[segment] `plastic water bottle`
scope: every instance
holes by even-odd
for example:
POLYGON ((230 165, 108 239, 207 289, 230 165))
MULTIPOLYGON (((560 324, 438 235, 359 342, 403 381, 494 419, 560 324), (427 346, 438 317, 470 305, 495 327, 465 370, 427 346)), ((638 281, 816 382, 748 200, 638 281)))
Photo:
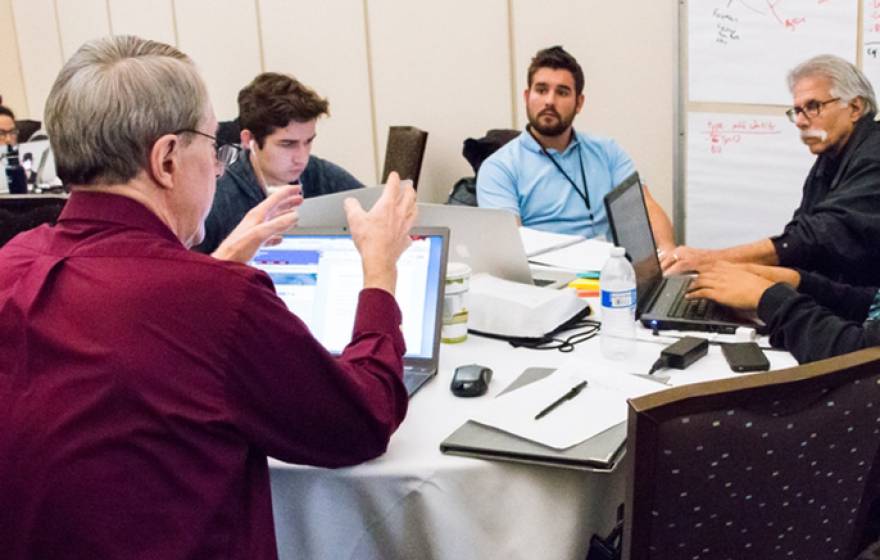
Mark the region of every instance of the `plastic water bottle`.
POLYGON ((635 314, 637 299, 637 287, 634 269, 625 256, 625 250, 621 247, 611 247, 610 256, 600 273, 601 319, 600 341, 603 356, 610 359, 621 360, 631 355, 635 350, 635 314))
POLYGON ((7 153, 5 159, 5 172, 8 189, 9 194, 27 194, 27 180, 25 171, 19 162, 19 154, 17 148, 10 143, 7 147, 7 153))

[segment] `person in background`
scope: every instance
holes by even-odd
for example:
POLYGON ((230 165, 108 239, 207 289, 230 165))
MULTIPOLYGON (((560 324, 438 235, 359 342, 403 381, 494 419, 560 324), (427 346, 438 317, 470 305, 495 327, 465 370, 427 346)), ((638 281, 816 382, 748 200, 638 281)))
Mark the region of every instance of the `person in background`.
POLYGON ((877 104, 872 86, 862 72, 849 62, 832 55, 820 55, 804 62, 789 72, 788 81, 794 104, 786 113, 800 131, 801 140, 817 158, 804 183, 801 202, 790 221, 777 236, 742 245, 714 250, 682 246, 664 253, 661 263, 666 273, 672 274, 695 270, 717 261, 739 262, 792 267, 817 272, 833 280, 857 286, 880 286, 880 209, 880 123, 876 122, 877 104))
POLYGON ((87 42, 65 63, 47 98, 45 116, 59 176, 73 191, 57 223, 21 233, 0 249, 0 549, 3 559, 276 559, 267 454, 287 462, 329 467, 352 465, 381 455, 406 412, 408 400, 403 381, 401 314, 394 297, 397 259, 410 243, 409 230, 416 216, 415 193, 392 174, 381 197, 368 213, 352 198, 345 202, 350 231, 362 258, 363 280, 351 341, 339 357, 332 356, 288 310, 265 273, 246 265, 262 243, 295 224, 301 197, 295 187, 282 187, 253 208, 211 256, 188 250, 201 241, 218 174, 223 172, 214 136, 217 124, 205 85, 190 59, 172 46, 128 36, 116 36, 87 42))
POLYGON ((328 102, 302 83, 288 75, 269 72, 259 75, 238 94, 241 145, 244 150, 219 181, 212 209, 206 222, 206 238, 196 249, 206 253, 213 252, 220 243, 250 208, 266 198, 269 187, 298 183, 305 198, 363 187, 364 185, 339 166, 311 154, 318 118, 329 113, 328 102))
MULTIPOLYGON (((532 60, 527 75, 528 86, 523 95, 529 123, 520 135, 500 148, 481 164, 477 178, 477 198, 479 206, 505 209, 517 214, 522 225, 551 232, 582 235, 589 238, 609 236, 609 226, 603 202, 604 196, 636 170, 632 160, 615 141, 576 132, 573 127, 573 119, 584 108, 584 73, 575 58, 558 45, 539 51, 532 60)), ((674 236, 670 220, 645 187, 645 199, 656 242, 660 251, 674 248, 674 236)))
POLYGON ((17 143, 18 131, 15 120, 15 116, 12 110, 0 104, 0 145, 15 144, 17 143))

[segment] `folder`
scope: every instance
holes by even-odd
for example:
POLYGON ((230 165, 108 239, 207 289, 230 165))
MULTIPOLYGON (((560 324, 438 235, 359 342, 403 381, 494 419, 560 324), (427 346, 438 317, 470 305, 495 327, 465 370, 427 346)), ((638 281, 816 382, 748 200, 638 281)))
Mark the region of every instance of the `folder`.
MULTIPOLYGON (((602 472, 613 472, 625 450, 626 430, 626 423, 623 422, 575 446, 562 450, 554 449, 472 421, 467 421, 440 444, 441 453, 481 458, 602 472)), ((528 368, 500 394, 515 390, 521 387, 550 375, 554 370, 549 368, 528 368)))

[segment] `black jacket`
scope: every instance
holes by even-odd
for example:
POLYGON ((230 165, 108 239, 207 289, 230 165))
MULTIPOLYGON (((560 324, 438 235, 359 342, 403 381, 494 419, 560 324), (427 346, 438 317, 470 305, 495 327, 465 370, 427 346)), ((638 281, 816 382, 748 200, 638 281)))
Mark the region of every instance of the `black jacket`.
POLYGON ((880 303, 880 294, 875 287, 856 287, 834 282, 819 275, 802 272, 799 292, 785 284, 775 284, 763 294, 758 309, 758 315, 768 326, 771 344, 789 350, 800 363, 818 360, 880 344, 880 320, 866 319, 873 303, 880 303))
MULTIPOLYGON (((212 208, 205 222, 205 240, 193 249, 210 255, 237 225, 248 211, 266 198, 253 171, 248 151, 244 151, 218 180, 212 208)), ((342 168, 328 161, 311 155, 309 161, 300 178, 304 198, 308 198, 365 186, 342 168)))
POLYGON ((880 286, 880 202, 880 123, 875 122, 873 112, 860 119, 840 154, 823 153, 817 158, 804 184, 801 203, 782 234, 772 239, 781 265, 815 271, 834 280, 857 286, 880 286))

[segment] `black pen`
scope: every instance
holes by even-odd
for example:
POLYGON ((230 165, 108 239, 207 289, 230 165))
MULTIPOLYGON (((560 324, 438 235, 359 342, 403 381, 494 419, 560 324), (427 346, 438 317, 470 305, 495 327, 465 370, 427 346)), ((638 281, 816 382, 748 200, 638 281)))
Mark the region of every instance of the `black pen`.
POLYGON ((587 381, 585 379, 571 389, 565 394, 543 409, 533 418, 537 420, 543 417, 568 400, 570 400, 577 396, 587 385, 587 381))

